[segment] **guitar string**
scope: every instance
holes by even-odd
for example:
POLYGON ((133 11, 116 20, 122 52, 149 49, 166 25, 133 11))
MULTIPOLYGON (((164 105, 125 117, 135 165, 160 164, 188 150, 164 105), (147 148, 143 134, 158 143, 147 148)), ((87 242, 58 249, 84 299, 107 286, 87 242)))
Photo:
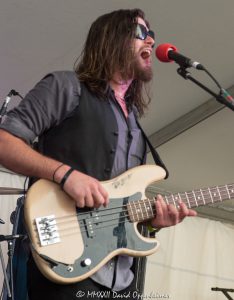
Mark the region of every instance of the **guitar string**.
MULTIPOLYGON (((143 213, 141 213, 142 217, 140 219, 139 216, 138 212, 135 212, 135 214, 132 214, 133 219, 136 223, 138 220, 138 222, 146 220, 146 219, 151 219, 154 216, 152 216, 149 218, 148 217, 148 216, 145 217, 143 213), (137 216, 137 219, 135 219, 135 216, 137 216)), ((112 218, 111 220, 99 221, 96 223, 93 224, 101 223, 104 223, 109 222, 115 219, 112 218)), ((84 228, 88 226, 85 224, 83 225, 82 223, 81 228, 84 227, 84 228)), ((119 212, 115 212, 117 213, 108 214, 108 215, 119 214, 119 212)), ((53 225, 48 225, 47 228, 53 227, 53 225)), ((88 219, 92 221, 93 218, 97 218, 95 217, 90 218, 88 219)), ((128 214, 124 216, 121 217, 125 217, 125 218, 129 216, 128 214)), ((156 210, 153 210, 153 215, 155 214, 156 210)), ((70 230, 73 228, 68 228, 65 230, 70 230)), ((125 213, 128 212, 123 210, 122 212, 124 213, 125 211, 125 213)), ((61 221, 60 223, 58 221, 58 225, 61 224, 61 221)), ((80 223, 80 220, 77 221, 80 223)), ((63 223, 68 223, 66 222, 62 222, 63 223)), ((100 216, 100 217, 104 217, 102 216, 104 215, 100 216)), ((118 218, 116 219, 119 219, 119 215, 118 218)), ((101 211, 104 212, 106 211, 101 211)), ((73 221, 68 221, 71 222, 73 221)), ((74 214, 73 216, 75 216, 74 214)), ((78 215, 79 217, 79 214, 78 215)))
MULTIPOLYGON (((163 196, 166 201, 169 204, 175 205, 175 201, 179 203, 177 199, 175 198, 179 198, 179 200, 190 203, 189 207, 198 207, 197 202, 201 200, 201 204, 204 204, 203 199, 208 205, 207 198, 208 200, 212 199, 208 191, 207 190, 208 195, 203 194, 202 199, 195 199, 194 201, 194 193, 201 193, 202 189, 200 190, 195 190, 197 191, 183 193, 173 194, 167 196, 163 196), (189 200, 190 197, 193 200, 189 200)), ((107 208, 104 210, 97 210, 99 209, 94 210, 90 210, 88 211, 70 215, 58 217, 55 219, 58 220, 63 219, 75 216, 75 217, 80 216, 86 215, 90 215, 90 213, 96 213, 94 212, 101 213, 106 213, 106 211, 108 211, 116 209, 126 208, 130 204, 132 207, 133 205, 132 210, 135 210, 138 204, 138 206, 143 204, 145 206, 145 201, 151 201, 149 202, 155 201, 154 199, 150 199, 146 198, 147 199, 143 199, 131 202, 127 205, 119 206, 111 208, 107 208)), ((227 191, 225 191, 225 195, 226 199, 230 199, 229 195, 227 191)), ((218 194, 217 196, 213 195, 213 199, 217 198, 221 201, 223 201, 221 200, 218 194)), ((117 213, 112 213, 108 215, 115 214, 117 213)), ((211 200, 209 203, 213 203, 211 200)))
MULTIPOLYGON (((95 220, 97 221, 92 224, 94 225, 107 223, 113 221, 118 220, 129 217, 129 214, 127 214, 120 216, 119 215, 120 212, 116 212, 116 213, 107 214, 110 215, 118 214, 118 218, 113 218, 101 221, 99 220, 95 220)), ((135 222, 141 222, 152 218, 152 215, 149 219, 146 212, 146 216, 144 216, 144 213, 141 213, 142 217, 139 217, 139 216, 138 212, 135 212, 135 214, 131 214, 132 218, 134 221, 135 222), (135 216, 137 216, 137 219, 135 219, 135 216)), ((79 224, 79 227, 82 229, 77 232, 83 233, 81 232, 86 232, 86 233, 92 230, 93 229, 88 229, 86 228, 90 225, 88 224, 84 224, 83 221, 85 220, 78 220, 79 224), (82 230, 83 228, 86 230, 82 230)), ((95 230, 104 228, 120 224, 125 222, 125 219, 124 221, 117 223, 119 224, 113 223, 115 224, 109 224, 95 228, 95 230)), ((60 228, 59 230, 60 232, 65 231, 72 230, 75 228, 77 228, 77 226, 73 227, 70 227, 62 229, 60 228)), ((155 215, 156 211, 156 209, 152 209, 153 215, 155 215)), ((57 224, 59 225, 63 224, 68 222, 66 222, 61 222, 57 224)), ((73 232, 69 234, 65 234, 64 236, 70 235, 74 233, 74 230, 73 232)), ((128 211, 127 210, 123 211, 125 210, 121 211, 124 213, 128 213, 128 211)), ((88 219, 91 220, 97 217, 92 217, 88 219)), ((77 218, 74 220, 69 222, 73 222, 76 221, 77 223, 77 218)), ((47 227, 51 227, 54 225, 51 225, 47 227)), ((102 211, 100 212, 104 212, 106 211, 102 211)), ((111 208, 114 209, 116 208, 111 208)))
MULTIPOLYGON (((70 233, 66 233, 58 236, 61 237, 65 237, 70 235, 86 233, 91 236, 92 234, 88 233, 92 230, 89 230, 86 228, 83 231, 83 227, 82 230, 78 230, 74 231, 74 229, 77 229, 77 225, 76 227, 67 228, 63 229, 60 229, 59 232, 63 232, 67 230, 72 230, 72 232, 70 233)), ((122 220, 124 221, 120 221, 117 223, 107 224, 103 226, 96 227, 94 231, 109 227, 115 226, 119 226, 121 224, 125 223, 126 220, 122 220)), ((122 216, 115 219, 111 219, 107 221, 109 222, 113 221, 115 220, 117 220, 128 217, 126 216, 122 216)), ((42 240, 45 241, 50 240, 50 238, 49 238, 42 240)), ((100 223, 105 223, 103 222, 97 222, 100 223)), ((87 227, 88 226, 83 226, 86 227, 87 227)))
MULTIPOLYGON (((92 233, 90 234, 91 231, 98 230, 109 227, 118 226, 121 224, 125 223, 126 221, 125 219, 128 218, 129 215, 125 215, 121 216, 118 216, 118 218, 111 219, 103 221, 99 221, 92 223, 96 225, 101 223, 102 225, 102 226, 94 227, 96 228, 87 229, 88 225, 86 224, 81 224, 84 226, 79 226, 81 230, 77 230, 75 231, 73 230, 77 228, 77 226, 63 229, 59 229, 59 232, 63 232, 68 230, 72 230, 72 232, 70 233, 64 233, 60 236, 62 237, 65 237, 70 235, 79 234, 85 233, 89 235, 92 235, 92 233), (119 219, 124 219, 123 221, 119 221, 118 223, 110 223, 111 222, 117 220, 121 220, 119 219), (109 223, 110 224, 103 225, 105 223, 109 223)), ((143 218, 139 218, 139 216, 136 212, 137 217, 138 216, 137 220, 134 220, 134 222, 141 222, 146 220, 146 218, 142 217, 143 218)), ((157 209, 153 209, 154 214, 156 210, 157 209)), ((79 224, 81 222, 83 222, 78 220, 79 224)), ((127 212, 126 210, 125 212, 127 212)), ((116 212, 115 214, 117 214, 116 212)), ((49 240, 48 238, 47 240, 49 240)))
MULTIPOLYGON (((84 224, 84 221, 89 220, 89 221, 96 218, 97 217, 93 217, 86 219, 79 220, 75 215, 72 216, 76 218, 73 220, 71 220, 63 222, 59 222, 53 225, 53 224, 47 226, 47 228, 54 227, 52 226, 59 225, 63 225, 67 223, 77 222, 78 221, 80 225, 81 228, 87 227, 90 225, 88 224, 84 224)), ((91 224, 96 224, 109 222, 114 220, 118 220, 120 218, 126 218, 130 216, 127 214, 120 216, 119 217, 119 213, 126 213, 128 212, 123 210, 122 212, 118 212, 110 214, 107 215, 118 215, 118 218, 113 218, 101 221, 99 220, 97 220, 91 224)), ((134 222, 139 221, 143 221, 147 219, 147 218, 145 217, 140 218, 138 217, 137 220, 133 216, 134 222)), ((70 230, 75 227, 71 227, 70 228, 66 228, 63 230, 70 230)), ((151 211, 153 211, 153 216, 156 211, 155 209, 151 211)), ((137 212, 136 212, 135 216, 136 215, 138 216, 137 212)), ((152 217, 148 218, 149 219, 152 219, 150 218, 152 217)), ((103 217, 103 216, 104 215, 100 216, 103 217)), ((134 215, 133 213, 132 215, 134 215)), ((104 216, 106 216, 105 214, 104 216)))
MULTIPOLYGON (((117 220, 119 221, 118 223, 108 224, 97 227, 95 227, 95 230, 113 226, 114 225, 118 226, 120 224, 125 223, 126 220, 122 221, 120 221, 118 220, 122 219, 128 218, 128 215, 127 214, 120 216, 118 214, 118 218, 113 218, 103 221, 98 220, 92 224, 95 225, 102 224, 115 221, 116 220, 117 220)), ((83 233, 84 232, 88 233, 93 230, 91 229, 86 228, 90 225, 82 223, 85 220, 78 220, 79 224, 79 227, 82 229, 78 231, 75 231, 73 230, 77 228, 77 226, 65 228, 63 229, 59 228, 59 232, 70 231, 72 230, 72 233, 68 234, 64 234, 61 236, 66 236, 71 235, 77 232, 79 233, 83 233)), ((134 218, 134 222, 140 222, 146 220, 146 218, 144 217, 140 218, 138 217, 136 221, 134 218)), ((51 225, 46 228, 53 227, 53 225, 51 225)), ((73 222, 76 221, 77 223, 77 219, 75 220, 73 220, 73 222)), ((49 240, 50 238, 43 240, 49 240)), ((58 224, 61 225, 61 222, 58 224)), ((153 211, 156 212, 156 210, 153 211)), ((67 222, 62 222, 65 223, 67 222)), ((72 222, 71 220, 70 222, 72 222)), ((54 231, 56 231, 55 229, 54 231)))
MULTIPOLYGON (((79 233, 77 234, 88 233, 86 234, 91 235, 93 234, 89 234, 89 230, 86 228, 82 228, 82 230, 76 230, 76 232, 73 228, 73 231, 69 234, 70 233, 64 233, 60 236, 63 237, 64 237, 75 234, 79 233)), ((125 224, 126 220, 122 220, 124 221, 120 221, 117 223, 112 223, 100 226, 95 228, 94 231, 99 230, 105 228, 116 226, 117 227, 122 224, 125 224)), ((116 220, 123 219, 121 218, 126 218, 126 216, 122 216, 122 217, 114 219, 109 220, 109 222, 116 220)), ((76 227, 72 227, 74 228, 75 228, 76 227)), ((61 230, 64 231, 66 230, 61 230)))
MULTIPOLYGON (((127 218, 129 215, 127 214, 122 216, 118 216, 118 218, 114 219, 113 218, 109 220, 101 221, 98 220, 95 224, 104 223, 110 222, 114 220, 118 220, 123 218, 127 218)), ((143 217, 140 220, 138 212, 136 210, 135 214, 138 217, 136 221, 134 217, 134 222, 139 222, 149 219, 147 215, 145 219, 143 212, 142 214, 142 211, 141 213, 143 217)), ((186 198, 187 201, 189 197, 189 194, 192 194, 192 198, 194 199, 194 193, 198 192, 201 193, 202 189, 194 191, 191 192, 183 193, 186 198)), ((77 216, 92 213, 96 211, 90 211, 84 213, 62 217, 57 218, 57 220, 63 218, 71 217, 72 216, 77 216)), ((141 209, 139 207, 141 205, 144 204, 144 209, 145 207, 145 203, 144 203, 146 199, 137 201, 140 205, 139 204, 137 209, 141 209)), ((111 210, 116 209, 127 207, 128 204, 120 207, 116 207, 107 209, 107 210, 111 210)), ((83 228, 86 228, 86 230, 82 231, 83 230, 79 231, 80 233, 89 231, 87 229, 87 225, 87 224, 83 224, 83 228)), ((112 224, 108 224, 110 225, 102 226, 94 229, 101 229, 103 228, 112 226, 112 224)), ((172 197, 174 201, 170 204, 174 204, 175 200, 174 198, 176 194, 175 195, 171 194, 173 195, 168 195, 167 198, 172 197)), ((70 230, 76 227, 72 227, 70 228, 62 229, 59 231, 70 230)), ((230 197, 230 195, 226 190, 225 192, 226 196, 228 196, 227 199, 231 198, 230 197)), ((115 212, 117 213, 111 213, 103 216, 118 214, 121 212, 115 212)), ((151 207, 153 214, 157 211, 151 207)), ((128 213, 128 210, 123 210, 122 213, 128 213)), ((152 199, 147 199, 147 200, 151 202, 155 200, 152 199)), ((212 199, 210 193, 208 199, 212 199)), ((179 197, 183 200, 181 196, 183 195, 181 193, 179 197)), ((197 206, 197 201, 193 201, 196 205, 197 206)), ((104 212, 105 214, 105 210, 98 211, 100 212, 104 212)), ((96 218, 96 216, 89 218, 90 219, 96 218)), ((61 222, 57 224, 66 223, 68 222, 61 222)), ((203 195, 203 200, 205 200, 205 195, 203 195)), ((46 228, 53 226, 54 225, 50 225, 46 228)), ((136 209, 136 205, 134 205, 134 209, 136 209)), ((125 222, 124 220, 123 222, 119 222, 119 224, 125 222)), ((210 188, 210 191, 215 188, 210 188)), ((223 192, 219 190, 220 194, 223 192)), ((132 212, 132 216, 134 215, 132 212)), ((78 222, 80 222, 79 219, 78 222)), ((116 225, 117 224, 113 224, 114 225, 116 225)), ((216 189, 217 192, 217 187, 216 189)))

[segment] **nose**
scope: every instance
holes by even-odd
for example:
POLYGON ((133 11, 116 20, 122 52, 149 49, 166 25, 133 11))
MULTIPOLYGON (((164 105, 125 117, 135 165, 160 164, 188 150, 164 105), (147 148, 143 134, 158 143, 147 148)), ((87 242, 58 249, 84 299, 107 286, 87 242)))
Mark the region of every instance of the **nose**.
POLYGON ((155 40, 150 36, 148 34, 146 40, 145 38, 145 43, 147 43, 149 45, 153 48, 155 44, 155 40))

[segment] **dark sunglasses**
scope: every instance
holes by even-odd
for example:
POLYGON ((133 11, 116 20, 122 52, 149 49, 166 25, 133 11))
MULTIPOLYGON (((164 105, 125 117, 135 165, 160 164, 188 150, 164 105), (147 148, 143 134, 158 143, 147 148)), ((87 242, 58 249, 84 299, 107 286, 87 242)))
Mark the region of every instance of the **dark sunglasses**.
POLYGON ((151 30, 148 31, 146 27, 144 25, 137 23, 136 27, 135 38, 142 40, 144 40, 149 36, 153 39, 155 40, 155 35, 153 31, 151 30))

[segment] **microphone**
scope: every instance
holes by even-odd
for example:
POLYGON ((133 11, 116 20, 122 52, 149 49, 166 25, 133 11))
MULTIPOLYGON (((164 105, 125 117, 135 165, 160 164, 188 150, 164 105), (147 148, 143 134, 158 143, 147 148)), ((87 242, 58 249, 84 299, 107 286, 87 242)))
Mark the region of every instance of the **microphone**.
POLYGON ((11 90, 6 97, 6 98, 0 110, 0 123, 7 110, 7 107, 11 99, 12 95, 14 95, 14 91, 12 90, 11 90))
POLYGON ((178 51, 177 47, 171 44, 167 43, 163 44, 162 44, 157 47, 155 53, 157 58, 162 62, 170 62, 174 61, 182 67, 186 68, 191 67, 193 67, 199 70, 203 70, 205 69, 199 62, 191 60, 191 59, 177 52, 178 51))
POLYGON ((0 110, 0 125, 3 118, 7 111, 7 108, 12 96, 19 96, 22 100, 23 98, 19 93, 12 89, 8 94, 0 110))

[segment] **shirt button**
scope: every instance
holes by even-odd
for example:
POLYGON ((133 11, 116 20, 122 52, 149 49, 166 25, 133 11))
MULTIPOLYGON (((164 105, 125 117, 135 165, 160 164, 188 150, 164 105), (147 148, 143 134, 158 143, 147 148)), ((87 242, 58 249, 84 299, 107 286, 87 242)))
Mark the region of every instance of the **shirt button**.
POLYGON ((109 267, 109 269, 113 269, 114 263, 112 262, 110 262, 109 267))
POLYGON ((106 172, 110 172, 111 171, 110 168, 108 168, 108 167, 103 170, 106 172))

